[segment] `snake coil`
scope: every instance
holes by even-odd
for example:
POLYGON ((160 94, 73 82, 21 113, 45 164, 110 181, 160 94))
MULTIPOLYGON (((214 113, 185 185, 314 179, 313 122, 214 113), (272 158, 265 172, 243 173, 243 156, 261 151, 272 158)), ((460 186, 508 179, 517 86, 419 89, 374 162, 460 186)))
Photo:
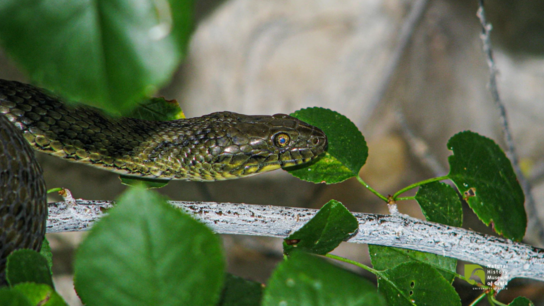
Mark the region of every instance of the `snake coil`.
POLYGON ((44 237, 47 215, 46 190, 41 168, 37 162, 32 149, 19 130, 4 116, 0 114, 0 285, 6 285, 5 268, 8 254, 17 249, 28 248, 39 251, 44 237))

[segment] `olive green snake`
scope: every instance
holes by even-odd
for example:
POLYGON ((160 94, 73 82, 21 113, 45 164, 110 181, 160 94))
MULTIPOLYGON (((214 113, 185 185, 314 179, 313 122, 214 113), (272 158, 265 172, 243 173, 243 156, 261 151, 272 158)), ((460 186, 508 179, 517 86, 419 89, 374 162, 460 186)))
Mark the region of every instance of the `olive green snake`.
POLYGON ((238 178, 309 162, 324 152, 327 146, 327 138, 321 130, 288 115, 278 114, 271 116, 251 116, 228 112, 219 112, 199 117, 169 121, 151 121, 129 118, 112 118, 93 108, 83 107, 74 108, 66 105, 57 98, 36 87, 14 81, 0 80, 0 285, 4 280, 6 257, 15 249, 27 248, 39 250, 44 236, 47 216, 46 191, 40 168, 30 147, 42 152, 126 175, 149 178, 201 181, 212 181, 238 178))

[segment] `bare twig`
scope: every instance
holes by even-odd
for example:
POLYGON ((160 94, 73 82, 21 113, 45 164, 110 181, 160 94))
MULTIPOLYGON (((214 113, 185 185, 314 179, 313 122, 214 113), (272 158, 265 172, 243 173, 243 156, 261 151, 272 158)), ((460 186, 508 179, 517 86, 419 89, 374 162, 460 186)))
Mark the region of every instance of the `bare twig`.
POLYGON ((502 129, 507 147, 508 153, 519 181, 523 188, 526 198, 526 206, 529 218, 528 231, 536 231, 540 239, 540 243, 544 242, 544 226, 538 216, 538 212, 536 206, 531 190, 531 185, 525 177, 520 168, 513 138, 510 130, 505 107, 500 98, 496 77, 497 71, 494 59, 490 38, 491 25, 486 20, 484 5, 484 0, 479 0, 479 7, 477 15, 480 21, 482 28, 481 38, 483 43, 483 48, 489 69, 489 82, 488 86, 494 102, 499 111, 502 129))
POLYGON ((421 19, 427 7, 429 0, 417 0, 412 6, 408 15, 401 28, 395 50, 394 50, 391 58, 384 70, 385 71, 370 102, 369 111, 363 114, 361 122, 366 123, 369 117, 373 115, 374 111, 385 95, 396 70, 405 51, 412 37, 416 27, 421 19))
MULTIPOLYGON (((528 245, 441 224, 423 221, 400 214, 386 216, 360 213, 354 213, 359 223, 358 233, 347 241, 353 243, 392 246, 427 252, 471 262, 490 267, 498 267, 508 279, 520 277, 544 281, 544 250, 535 248, 528 245)), ((172 201, 171 204, 193 215, 218 233, 286 238, 289 234, 298 229, 314 216, 317 210, 313 209, 242 204, 205 202, 178 202, 172 201)), ((77 206, 71 207, 64 202, 50 203, 47 232, 74 231, 88 230, 96 220, 103 216, 103 211, 112 207, 112 201, 98 201, 76 200, 77 206)))
POLYGON ((410 148, 413 154, 426 166, 432 171, 434 175, 439 176, 443 176, 447 174, 447 171, 429 149, 427 142, 416 134, 407 123, 403 112, 400 109, 396 111, 397 122, 400 124, 402 133, 410 148))
POLYGON ((540 160, 535 163, 537 164, 533 166, 531 170, 531 173, 528 179, 529 179, 530 183, 534 185, 538 185, 544 181, 544 160, 540 160))

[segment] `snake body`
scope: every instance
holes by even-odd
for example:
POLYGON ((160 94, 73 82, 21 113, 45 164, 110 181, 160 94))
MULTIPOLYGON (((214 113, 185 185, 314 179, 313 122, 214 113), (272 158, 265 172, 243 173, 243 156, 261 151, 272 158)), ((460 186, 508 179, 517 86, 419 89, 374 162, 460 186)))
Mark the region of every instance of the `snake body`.
POLYGON ((73 161, 85 163, 122 174, 141 177, 201 181, 211 181, 237 178, 309 162, 324 152, 327 146, 327 138, 321 130, 288 115, 278 114, 271 116, 251 116, 228 112, 219 112, 200 117, 163 122, 126 118, 113 119, 92 108, 74 108, 67 106, 57 98, 34 86, 13 81, 0 80, 0 269, 0 284, 2 279, 7 256, 14 249, 23 248, 40 249, 45 229, 47 210, 45 196, 45 187, 40 169, 29 146, 39 151, 73 161))
POLYGON ((41 169, 30 146, 23 137, 21 132, 4 116, 0 116, 0 286, 5 284, 5 269, 7 257, 14 249, 29 248, 36 250, 40 250, 45 231, 47 215, 46 198, 46 190, 41 169))

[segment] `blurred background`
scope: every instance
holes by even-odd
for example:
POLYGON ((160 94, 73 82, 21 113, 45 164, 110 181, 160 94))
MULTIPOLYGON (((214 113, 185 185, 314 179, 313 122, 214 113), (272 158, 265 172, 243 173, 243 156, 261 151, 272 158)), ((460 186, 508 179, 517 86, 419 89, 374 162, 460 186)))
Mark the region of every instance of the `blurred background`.
MULTIPOLYGON (((197 21, 187 57, 168 85, 158 95, 177 100, 188 117, 226 110, 248 114, 290 113, 304 107, 319 106, 332 109, 349 117, 360 129, 368 142, 369 157, 361 173, 363 179, 382 194, 390 194, 411 183, 448 173, 447 158, 450 154, 446 146, 447 140, 457 132, 471 130, 492 138, 505 148, 498 111, 487 88, 489 73, 480 38, 481 27, 476 16, 477 0, 350 0, 338 1, 316 0, 227 0, 201 0, 196 3, 195 17, 197 21)), ((499 89, 506 107, 521 167, 532 186, 537 210, 528 215, 533 224, 543 223, 544 217, 544 39, 544 3, 540 1, 488 0, 486 6, 488 21, 493 24, 492 38, 499 79, 499 89)), ((159 191, 174 200, 230 202, 319 208, 331 199, 339 200, 352 211, 387 214, 387 207, 354 179, 335 185, 316 185, 298 180, 282 170, 250 178, 216 183, 173 182, 159 191)), ((63 187, 70 189, 75 198, 113 200, 126 189, 115 174, 39 154, 48 188, 63 187)), ((281 239, 223 235, 230 273, 264 283, 282 256, 281 239)), ((48 234, 54 253, 54 270, 56 286, 71 305, 81 305, 73 290, 71 262, 76 248, 84 233, 48 234)), ((524 295, 539 305, 544 305, 544 284, 525 280, 514 280, 498 298, 507 303, 517 296, 524 295)), ((334 253, 370 265, 367 247, 344 243, 334 253)), ((0 78, 26 81, 25 76, 0 48, 0 78)), ((492 234, 465 205, 464 227, 492 234)), ((480 293, 464 282, 455 282, 465 306, 480 293)), ((419 218, 424 218, 416 203, 400 202, 400 212, 419 218)), ((529 226, 526 243, 543 247, 538 226, 529 226)))

